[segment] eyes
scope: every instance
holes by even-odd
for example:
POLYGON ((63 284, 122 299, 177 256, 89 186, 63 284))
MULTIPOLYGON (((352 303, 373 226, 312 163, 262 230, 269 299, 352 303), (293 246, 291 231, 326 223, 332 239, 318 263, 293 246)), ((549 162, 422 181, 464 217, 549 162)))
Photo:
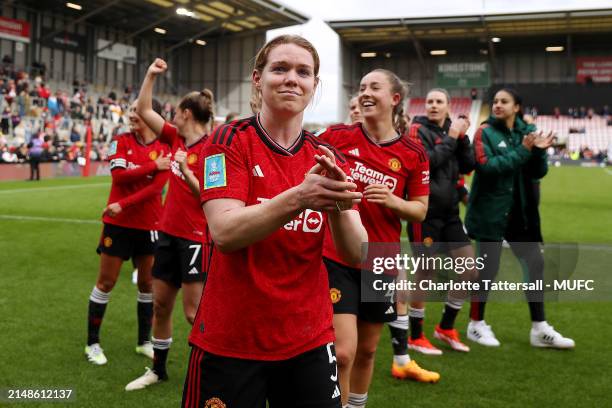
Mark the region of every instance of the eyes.
MULTIPOLYGON (((281 64, 275 64, 270 68, 271 72, 276 73, 284 73, 289 72, 291 68, 287 65, 281 64)), ((301 77, 307 78, 308 77, 312 76, 312 70, 306 67, 298 67, 296 70, 297 74, 301 77)))

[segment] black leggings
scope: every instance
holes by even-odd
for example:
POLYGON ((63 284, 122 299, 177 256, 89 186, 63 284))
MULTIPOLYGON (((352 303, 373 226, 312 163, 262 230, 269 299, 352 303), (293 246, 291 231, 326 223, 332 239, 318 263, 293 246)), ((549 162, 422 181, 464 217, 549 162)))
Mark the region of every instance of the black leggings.
POLYGON ((40 180, 40 170, 39 166, 40 162, 40 158, 38 157, 33 157, 31 156, 29 161, 30 163, 30 180, 40 180))
MULTIPOLYGON (((480 270, 478 279, 481 289, 473 294, 470 315, 472 320, 484 320, 484 312, 489 292, 483 289, 482 280, 495 281, 499 268, 502 249, 502 242, 496 241, 482 241, 476 240, 476 257, 483 257, 484 268, 480 270)), ((544 260, 541 251, 540 243, 531 241, 529 234, 518 234, 521 236, 508 236, 507 239, 513 253, 521 265, 527 282, 532 283, 544 278, 544 260)), ((532 321, 545 321, 543 300, 544 296, 543 291, 525 291, 532 321)))

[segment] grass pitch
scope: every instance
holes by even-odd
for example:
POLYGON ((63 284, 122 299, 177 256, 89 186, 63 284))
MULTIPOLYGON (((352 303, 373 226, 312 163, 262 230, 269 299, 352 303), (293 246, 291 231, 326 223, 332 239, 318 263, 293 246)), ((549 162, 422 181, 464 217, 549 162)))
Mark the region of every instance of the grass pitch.
MULTIPOLYGON (((175 306, 173 343, 168 362, 170 381, 128 394, 123 387, 142 373, 152 362, 134 352, 136 340, 136 286, 131 283, 131 263, 126 263, 111 297, 100 336, 109 364, 101 367, 89 365, 83 354, 86 337, 86 321, 88 297, 97 277, 98 259, 95 250, 101 229, 100 214, 107 200, 110 178, 71 179, 24 182, 2 182, 0 188, 0 388, 72 388, 76 400, 56 406, 89 407, 163 407, 180 405, 188 352, 187 339, 189 329, 183 317, 180 298, 175 306)), ((411 354, 423 367, 441 372, 440 384, 431 385, 397 381, 390 377, 391 350, 388 333, 385 329, 377 357, 376 369, 368 403, 368 407, 485 407, 532 406, 549 407, 604 406, 609 404, 610 349, 608 345, 612 332, 608 316, 612 316, 612 298, 605 302, 549 303, 547 309, 548 320, 565 335, 576 339, 577 349, 567 352, 534 349, 529 346, 529 317, 526 304, 491 303, 487 308, 487 317, 502 345, 499 349, 489 349, 468 342, 473 350, 467 354, 459 354, 442 347, 445 352, 440 358, 411 354)), ((552 168, 542 183, 542 222, 545 241, 612 244, 612 172, 606 169, 564 168, 552 168)), ((426 333, 430 336, 442 310, 442 304, 428 304, 425 324, 426 333)), ((465 309, 458 318, 457 327, 464 336, 467 318, 465 309)), ((45 406, 49 404, 31 402, 26 406, 45 406)))

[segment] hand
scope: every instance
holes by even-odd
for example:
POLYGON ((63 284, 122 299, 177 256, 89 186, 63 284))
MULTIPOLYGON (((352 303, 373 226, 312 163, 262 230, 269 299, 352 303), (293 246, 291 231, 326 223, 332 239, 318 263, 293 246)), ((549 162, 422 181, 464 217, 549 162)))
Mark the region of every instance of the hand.
POLYGON ((537 148, 542 149, 546 149, 551 146, 552 146, 554 139, 554 135, 552 131, 551 130, 548 134, 544 135, 543 136, 543 132, 539 132, 534 142, 534 144, 537 148))
POLYGON ((107 215, 110 217, 114 217, 118 215, 122 211, 122 207, 117 203, 111 203, 104 209, 103 214, 103 215, 107 215))
POLYGON ((452 122, 448 133, 450 137, 456 139, 460 136, 465 134, 470 126, 470 122, 468 118, 461 115, 458 119, 452 122))
POLYGON ((362 193, 354 191, 357 187, 353 182, 334 180, 320 174, 314 174, 308 173, 302 183, 296 187, 298 192, 298 202, 301 209, 309 209, 331 211, 337 211, 352 208, 353 205, 360 202, 362 197, 362 193))
POLYGON ((148 67, 147 74, 151 74, 156 75, 164 73, 167 69, 167 64, 164 60, 160 58, 156 58, 152 64, 148 67))
POLYGON ((336 165, 335 161, 335 157, 333 153, 327 147, 323 146, 318 146, 319 150, 324 154, 320 155, 315 155, 314 158, 317 163, 307 174, 319 174, 334 180, 343 181, 347 181, 347 176, 341 168, 336 165))
POLYGON ((175 154, 174 157, 174 161, 176 161, 179 165, 179 166, 182 172, 184 170, 183 169, 187 168, 187 154, 184 150, 178 149, 175 154))
POLYGON ((531 151, 534 145, 534 143, 536 139, 536 134, 534 133, 530 133, 523 138, 522 144, 527 150, 531 151))
POLYGON ((171 154, 170 153, 166 156, 162 155, 155 160, 156 168, 157 166, 158 171, 162 171, 170 169, 171 161, 170 156, 171 158, 171 154))
POLYGON ((364 196, 367 201, 371 203, 375 203, 383 206, 387 208, 392 208, 396 197, 386 185, 380 184, 372 184, 367 186, 364 190, 364 196))

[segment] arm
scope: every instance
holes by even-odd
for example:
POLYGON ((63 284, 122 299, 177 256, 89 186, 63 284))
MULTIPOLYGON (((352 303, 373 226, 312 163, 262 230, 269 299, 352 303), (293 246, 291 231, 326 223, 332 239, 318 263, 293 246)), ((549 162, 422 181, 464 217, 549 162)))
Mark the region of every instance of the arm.
POLYGON ((426 216, 428 207, 428 195, 411 197, 410 200, 405 200, 393 194, 386 185, 378 184, 373 184, 367 186, 364 191, 364 196, 368 202, 376 203, 390 209, 401 219, 414 222, 420 222, 424 220, 426 216))
POLYGON ((346 210, 348 211, 334 212, 335 211, 328 212, 328 223, 337 253, 346 262, 353 265, 361 262, 361 254, 362 244, 368 241, 368 236, 360 218, 359 212, 355 210, 346 210))
POLYGON ((474 153, 470 144, 469 138, 465 135, 463 135, 458 138, 458 144, 456 152, 456 157, 458 162, 460 174, 468 174, 474 170, 476 162, 475 163, 474 153))
POLYGON ((475 135, 473 144, 476 163, 475 168, 485 174, 497 175, 498 174, 511 173, 527 162, 531 154, 530 147, 526 147, 524 143, 516 148, 508 147, 505 153, 501 155, 494 156, 489 145, 488 139, 484 131, 486 127, 480 127, 475 135))
POLYGON ((184 151, 179 149, 175 154, 174 159, 179 165, 180 170, 185 178, 185 180, 191 191, 194 196, 199 197, 200 193, 200 187, 199 182, 193 172, 189 169, 187 161, 187 153, 184 151))
POLYGON ((432 170, 446 163, 454 153, 457 147, 456 137, 451 137, 443 138, 442 143, 438 144, 428 138, 423 132, 420 125, 412 125, 410 132, 411 137, 420 144, 421 144, 426 151, 429 158, 430 168, 432 170))
POLYGON ((244 201, 226 198, 215 199, 205 202, 203 206, 213 241, 222 252, 232 252, 246 247, 264 239, 296 217, 305 209, 322 209, 335 208, 335 202, 361 198, 361 193, 346 191, 356 189, 356 184, 332 180, 317 174, 308 174, 301 184, 257 205, 245 206, 244 201))
POLYGON ((169 175, 167 171, 161 171, 156 173, 151 184, 136 193, 129 196, 119 201, 118 203, 123 209, 128 208, 134 205, 142 202, 148 199, 157 195, 161 195, 163 188, 167 181, 169 175))
POLYGON ((157 135, 161 135, 165 120, 156 112, 152 109, 152 100, 153 88, 156 76, 166 71, 167 67, 166 63, 161 59, 157 58, 148 69, 141 87, 137 102, 137 112, 150 129, 157 135))

